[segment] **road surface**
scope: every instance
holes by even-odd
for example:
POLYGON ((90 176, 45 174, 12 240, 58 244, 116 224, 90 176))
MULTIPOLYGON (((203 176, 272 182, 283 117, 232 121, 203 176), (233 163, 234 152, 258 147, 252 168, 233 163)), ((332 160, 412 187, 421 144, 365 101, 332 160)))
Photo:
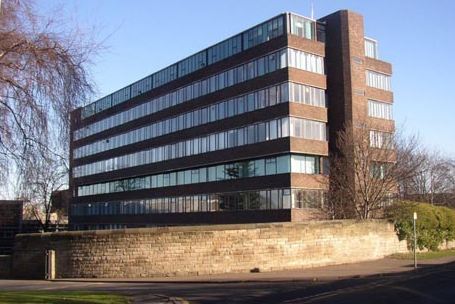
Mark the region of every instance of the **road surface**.
POLYGON ((444 264, 423 266, 416 271, 404 271, 385 274, 363 275, 340 278, 336 277, 309 278, 288 280, 283 276, 275 280, 271 277, 258 280, 253 279, 244 282, 232 280, 225 281, 219 280, 215 281, 159 282, 148 282, 144 281, 124 282, 54 281, 56 282, 0 280, 0 290, 86 290, 112 292, 131 296, 135 303, 202 303, 401 303, 455 303, 455 262, 444 264))

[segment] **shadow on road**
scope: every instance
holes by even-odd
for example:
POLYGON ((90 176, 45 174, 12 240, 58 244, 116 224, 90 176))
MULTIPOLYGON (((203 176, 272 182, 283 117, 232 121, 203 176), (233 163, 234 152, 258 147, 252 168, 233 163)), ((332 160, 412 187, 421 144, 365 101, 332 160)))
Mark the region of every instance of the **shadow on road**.
POLYGON ((455 303, 455 263, 440 265, 423 264, 415 271, 409 271, 390 274, 355 277, 336 280, 319 281, 315 280, 267 282, 207 283, 172 283, 154 284, 154 288, 169 296, 178 296, 186 299, 192 303, 401 303, 455 303))
POLYGON ((0 290, 71 290, 104 291, 132 296, 139 303, 164 303, 146 300, 163 296, 183 298, 192 303, 401 303, 455 303, 455 262, 439 265, 421 264, 419 270, 399 272, 380 275, 360 276, 354 276, 341 279, 278 281, 220 282, 164 282, 160 283, 142 282, 79 282, 59 281, 54 282, 38 281, 0 281, 0 290))

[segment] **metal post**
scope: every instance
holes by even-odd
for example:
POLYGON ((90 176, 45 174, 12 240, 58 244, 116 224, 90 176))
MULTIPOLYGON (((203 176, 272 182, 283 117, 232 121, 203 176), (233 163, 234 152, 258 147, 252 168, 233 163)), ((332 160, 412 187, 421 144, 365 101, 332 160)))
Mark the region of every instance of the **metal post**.
POLYGON ((55 278, 55 251, 53 250, 46 250, 45 265, 45 279, 48 280, 54 280, 55 278))
POLYGON ((417 269, 417 256, 416 249, 417 245, 416 228, 417 213, 415 212, 414 211, 413 217, 413 221, 414 239, 414 268, 417 269))

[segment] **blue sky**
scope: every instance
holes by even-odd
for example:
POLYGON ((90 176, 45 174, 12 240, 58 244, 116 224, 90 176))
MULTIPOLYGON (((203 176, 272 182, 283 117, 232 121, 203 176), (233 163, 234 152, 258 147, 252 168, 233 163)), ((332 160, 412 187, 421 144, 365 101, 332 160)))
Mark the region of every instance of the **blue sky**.
POLYGON ((147 75, 273 16, 285 11, 293 11, 307 16, 311 14, 310 6, 313 1, 315 18, 319 18, 339 9, 348 9, 361 13, 365 19, 365 34, 379 41, 379 57, 393 64, 392 84, 395 98, 394 113, 398 128, 404 125, 407 132, 417 133, 426 145, 440 150, 448 155, 455 156, 455 87, 455 41, 452 29, 455 15, 455 1, 416 1, 406 0, 358 1, 325 0, 227 1, 169 0, 165 1, 135 0, 82 0, 78 1, 42 0, 36 3, 43 12, 63 3, 66 8, 66 15, 74 19, 84 27, 95 27, 99 38, 105 39, 107 50, 96 59, 91 73, 98 89, 98 98, 106 95, 147 75))

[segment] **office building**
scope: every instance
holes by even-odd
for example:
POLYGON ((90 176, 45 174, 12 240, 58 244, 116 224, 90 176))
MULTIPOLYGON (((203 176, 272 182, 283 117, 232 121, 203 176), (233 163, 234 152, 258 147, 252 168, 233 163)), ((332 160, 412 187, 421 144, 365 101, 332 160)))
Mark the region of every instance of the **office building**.
POLYGON ((378 59, 377 41, 364 36, 363 16, 343 9, 316 21, 290 12, 284 13, 186 58, 86 106, 72 111, 70 188, 71 192, 70 224, 72 229, 102 229, 175 225, 299 221, 322 218, 328 179, 328 152, 333 150, 336 133, 345 125, 360 119, 373 120, 378 127, 372 131, 378 140, 394 129, 392 117, 391 65, 378 59))

